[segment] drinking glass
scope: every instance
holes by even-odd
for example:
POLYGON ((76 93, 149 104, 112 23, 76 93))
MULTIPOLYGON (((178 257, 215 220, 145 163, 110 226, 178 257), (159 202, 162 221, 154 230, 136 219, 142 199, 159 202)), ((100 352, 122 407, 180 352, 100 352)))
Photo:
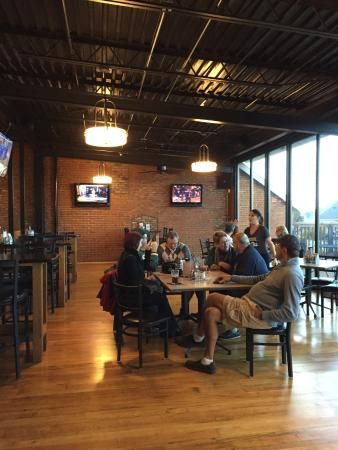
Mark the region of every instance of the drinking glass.
POLYGON ((171 270, 172 283, 174 284, 178 284, 179 282, 179 269, 175 269, 177 268, 171 270))

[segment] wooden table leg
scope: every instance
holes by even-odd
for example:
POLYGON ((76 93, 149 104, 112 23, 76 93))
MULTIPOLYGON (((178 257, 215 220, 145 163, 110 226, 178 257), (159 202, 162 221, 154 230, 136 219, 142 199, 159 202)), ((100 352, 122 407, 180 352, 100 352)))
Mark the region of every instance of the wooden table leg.
POLYGON ((67 285, 66 280, 67 260, 66 262, 67 255, 67 251, 66 244, 64 245, 59 245, 58 247, 59 259, 59 272, 58 295, 58 306, 60 307, 64 307, 66 302, 66 293, 65 293, 67 285))

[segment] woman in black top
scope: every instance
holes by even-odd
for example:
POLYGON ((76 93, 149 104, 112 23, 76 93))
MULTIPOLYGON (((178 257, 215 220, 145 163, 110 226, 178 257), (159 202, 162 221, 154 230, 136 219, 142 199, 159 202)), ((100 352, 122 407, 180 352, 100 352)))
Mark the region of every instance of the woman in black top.
MULTIPOLYGON (((143 261, 138 251, 140 246, 142 235, 136 232, 130 232, 126 234, 124 244, 124 250, 121 255, 118 264, 118 276, 117 278, 119 283, 132 286, 142 284, 144 285, 143 294, 143 305, 147 308, 156 308, 160 317, 171 317, 169 324, 169 335, 175 335, 175 333, 178 328, 171 309, 165 294, 159 285, 155 293, 153 288, 151 293, 147 285, 147 280, 145 279, 144 270, 153 271, 156 269, 151 266, 150 257, 151 252, 150 248, 145 250, 145 258, 143 261)), ((150 279, 155 279, 152 275, 150 279)))
POLYGON ((275 247, 272 241, 270 234, 268 230, 263 224, 263 217, 259 210, 253 208, 249 213, 249 226, 243 231, 249 238, 250 242, 256 249, 261 255, 265 261, 268 269, 270 264, 271 258, 274 260, 276 259, 276 254, 275 247), (269 247, 270 255, 268 249, 269 247))

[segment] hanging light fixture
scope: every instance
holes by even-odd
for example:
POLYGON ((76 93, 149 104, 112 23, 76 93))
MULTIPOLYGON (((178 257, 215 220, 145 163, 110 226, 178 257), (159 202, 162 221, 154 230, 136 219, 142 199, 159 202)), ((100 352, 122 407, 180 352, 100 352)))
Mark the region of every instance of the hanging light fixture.
POLYGON ((204 173, 213 172, 217 170, 217 163, 209 160, 209 148, 206 144, 202 144, 199 149, 199 160, 191 164, 191 169, 193 172, 197 172, 204 173))
POLYGON ((113 102, 104 98, 95 103, 94 122, 94 126, 90 127, 86 127, 85 118, 84 119, 84 124, 85 132, 84 130, 85 141, 87 145, 99 147, 114 147, 126 145, 128 135, 126 130, 117 126, 116 119, 116 109, 113 102))
POLYGON ((112 182, 112 177, 105 174, 105 165, 104 163, 100 163, 99 166, 98 175, 94 176, 93 178, 93 182, 97 184, 111 184, 112 182))

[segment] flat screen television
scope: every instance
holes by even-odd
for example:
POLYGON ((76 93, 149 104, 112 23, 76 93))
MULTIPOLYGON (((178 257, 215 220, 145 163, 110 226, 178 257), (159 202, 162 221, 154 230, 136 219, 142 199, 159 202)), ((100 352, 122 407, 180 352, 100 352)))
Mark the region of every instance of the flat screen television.
POLYGON ((109 184, 96 184, 80 183, 75 185, 75 206, 104 206, 108 207, 110 202, 109 184))
POLYGON ((6 176, 12 148, 14 142, 7 138, 4 134, 0 132, 0 176, 2 177, 6 176))
POLYGON ((170 201, 172 206, 183 206, 194 207, 202 205, 202 184, 172 184, 170 187, 170 201))

